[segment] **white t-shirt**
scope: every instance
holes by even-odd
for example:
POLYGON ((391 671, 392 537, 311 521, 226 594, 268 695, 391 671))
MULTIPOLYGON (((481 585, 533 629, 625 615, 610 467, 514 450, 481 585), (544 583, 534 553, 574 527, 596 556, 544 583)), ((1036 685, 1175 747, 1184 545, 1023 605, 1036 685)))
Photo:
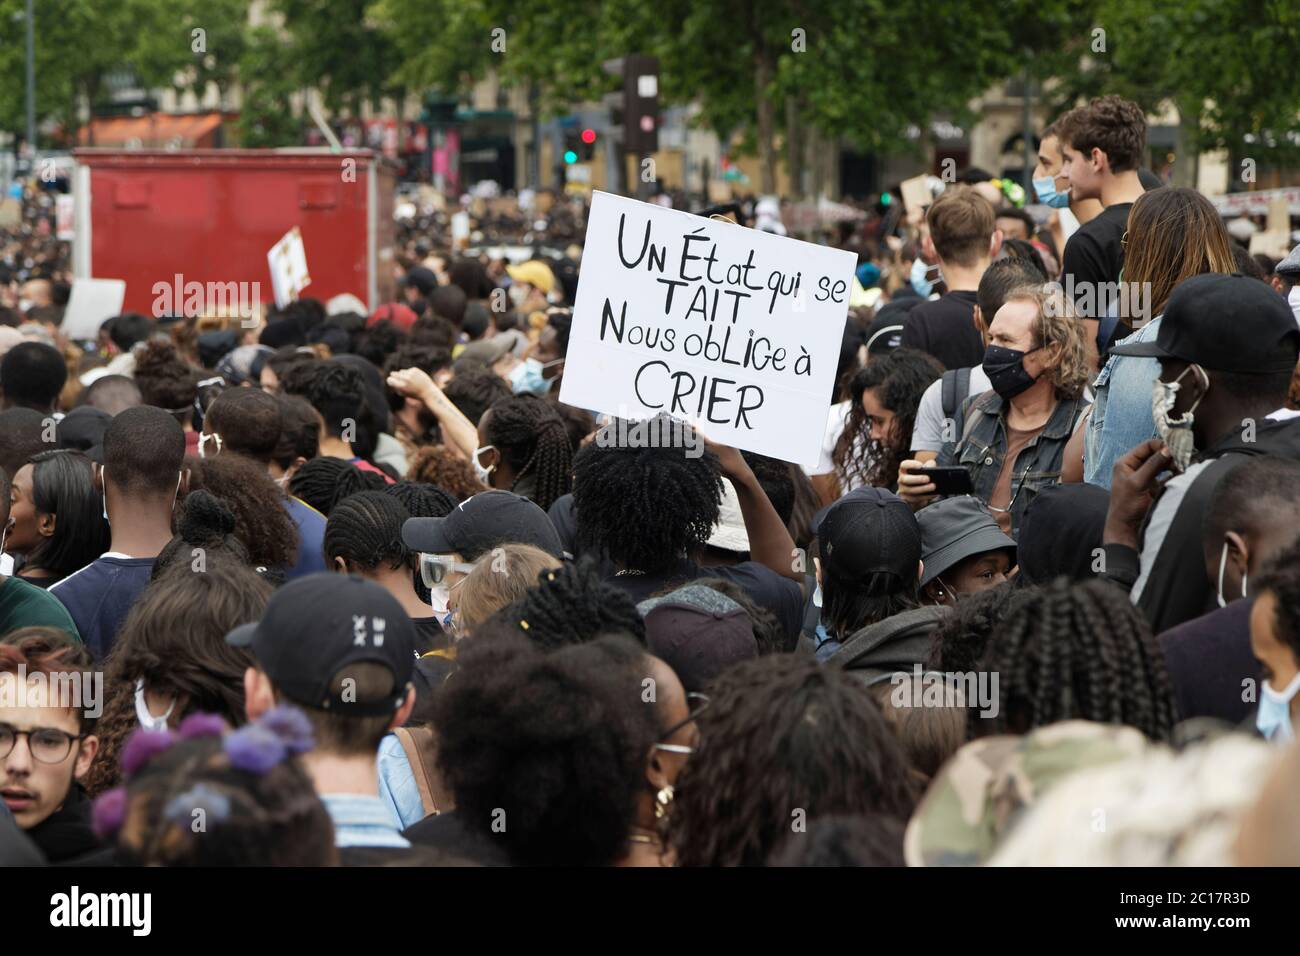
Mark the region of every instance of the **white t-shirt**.
MULTIPOLYGON (((911 451, 940 451, 944 444, 944 417, 942 403, 942 377, 933 382, 924 392, 917 411, 910 446, 911 451)), ((967 397, 982 394, 992 386, 981 366, 974 366, 970 371, 968 396, 959 396, 959 401, 967 397)))
MULTIPOLYGON (((830 474, 836 471, 833 456, 834 449, 845 427, 852 402, 847 400, 830 407, 820 456, 817 467, 806 472, 810 477, 830 474)), ((860 481, 855 480, 840 489, 841 494, 846 493, 861 485, 860 481)), ((859 436, 855 441, 854 453, 857 454, 861 449, 863 436, 859 436)))

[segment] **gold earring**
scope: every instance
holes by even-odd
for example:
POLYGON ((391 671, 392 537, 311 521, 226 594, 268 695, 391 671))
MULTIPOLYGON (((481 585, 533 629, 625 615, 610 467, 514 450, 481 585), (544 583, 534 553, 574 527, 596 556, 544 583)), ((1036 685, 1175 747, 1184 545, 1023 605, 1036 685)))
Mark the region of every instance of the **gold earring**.
POLYGON ((667 784, 656 793, 655 812, 656 819, 662 818, 666 814, 673 799, 674 793, 673 785, 667 784))

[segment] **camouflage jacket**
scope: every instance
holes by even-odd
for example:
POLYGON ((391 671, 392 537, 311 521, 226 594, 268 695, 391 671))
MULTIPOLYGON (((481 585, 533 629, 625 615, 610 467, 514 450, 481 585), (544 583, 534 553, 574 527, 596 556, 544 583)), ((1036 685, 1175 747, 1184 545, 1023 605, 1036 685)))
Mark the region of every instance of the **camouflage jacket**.
POLYGON ((984 864, 992 855, 1000 839, 1047 789, 1076 770, 1105 765, 1140 755, 1152 745, 1140 731, 1130 727, 1071 720, 1039 728, 1024 736, 1005 735, 981 738, 964 745, 936 775, 907 827, 903 852, 908 866, 963 866, 984 864))

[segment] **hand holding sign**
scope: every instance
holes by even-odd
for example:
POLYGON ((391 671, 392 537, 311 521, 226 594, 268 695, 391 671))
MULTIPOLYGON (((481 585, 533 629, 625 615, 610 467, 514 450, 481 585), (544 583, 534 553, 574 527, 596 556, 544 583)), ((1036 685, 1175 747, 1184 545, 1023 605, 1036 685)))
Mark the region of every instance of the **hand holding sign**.
POLYGON ((848 294, 856 261, 851 254, 598 192, 591 208, 561 398, 566 403, 631 419, 647 419, 660 412, 691 421, 725 444, 808 465, 818 460, 847 313, 848 294))

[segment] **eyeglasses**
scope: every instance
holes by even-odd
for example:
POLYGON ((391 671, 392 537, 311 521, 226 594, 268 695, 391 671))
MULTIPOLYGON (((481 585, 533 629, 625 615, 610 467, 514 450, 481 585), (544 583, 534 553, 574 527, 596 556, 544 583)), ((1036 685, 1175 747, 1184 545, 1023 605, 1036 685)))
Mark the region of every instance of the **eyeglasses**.
POLYGON ((709 697, 701 693, 687 692, 686 697, 689 713, 688 717, 674 725, 660 735, 660 742, 654 743, 654 748, 668 752, 685 755, 690 755, 694 753, 694 748, 685 745, 662 743, 688 724, 695 721, 698 716, 712 703, 709 697))
POLYGON ((1128 236, 1128 232, 1129 231, 1125 230, 1121 237, 1120 243, 1122 251, 1126 251, 1127 247, 1128 236))
POLYGON ((19 730, 7 724, 0 724, 0 759, 7 758, 12 751, 19 737, 27 737, 29 751, 36 761, 47 764, 57 764, 66 759, 70 752, 74 741, 79 741, 85 737, 84 733, 75 735, 52 728, 38 728, 28 731, 19 730))
POLYGON ((452 572, 467 574, 474 570, 476 564, 456 561, 448 555, 430 554, 420 553, 419 566, 422 581, 426 587, 431 589, 443 583, 452 572))

